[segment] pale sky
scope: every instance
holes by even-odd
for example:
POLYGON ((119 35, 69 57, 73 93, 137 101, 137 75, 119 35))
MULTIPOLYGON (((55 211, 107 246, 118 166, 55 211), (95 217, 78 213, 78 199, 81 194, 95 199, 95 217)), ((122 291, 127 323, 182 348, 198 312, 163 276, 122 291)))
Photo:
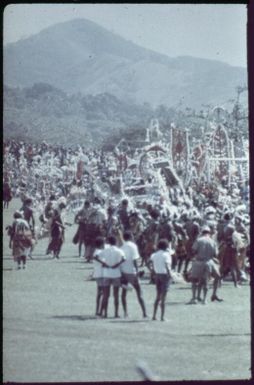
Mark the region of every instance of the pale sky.
POLYGON ((77 18, 84 18, 93 21, 111 31, 139 45, 167 55, 171 57, 190 55, 196 57, 219 60, 235 66, 246 66, 247 60, 246 35, 247 13, 247 6, 243 4, 132 4, 125 3, 119 4, 41 4, 36 3, 32 4, 16 4, 8 5, 4 12, 4 44, 17 41, 39 32, 43 29, 54 24, 77 18))

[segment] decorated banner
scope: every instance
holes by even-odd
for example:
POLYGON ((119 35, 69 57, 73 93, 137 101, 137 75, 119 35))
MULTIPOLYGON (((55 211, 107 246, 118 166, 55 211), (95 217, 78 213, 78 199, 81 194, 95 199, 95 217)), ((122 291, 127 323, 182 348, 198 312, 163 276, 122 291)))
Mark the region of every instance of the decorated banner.
POLYGON ((188 132, 187 130, 179 129, 172 125, 171 128, 171 156, 174 170, 185 184, 188 178, 189 158, 189 151, 188 132))
POLYGON ((222 124, 218 124, 213 133, 211 137, 209 145, 209 149, 210 153, 208 158, 209 162, 209 173, 213 178, 215 182, 224 181, 229 184, 230 176, 230 162, 232 159, 231 148, 230 143, 227 132, 225 128, 222 124))
POLYGON ((77 164, 77 167, 76 178, 80 180, 82 178, 84 170, 84 162, 81 160, 79 160, 77 164))
POLYGON ((117 159, 117 166, 118 174, 123 172, 123 171, 127 169, 128 165, 127 155, 124 153, 120 153, 116 155, 117 159))
POLYGON ((162 146, 156 144, 152 144, 152 145, 145 149, 140 158, 139 163, 139 171, 142 178, 147 179, 152 175, 153 175, 153 170, 168 165, 169 160, 168 159, 166 150, 162 148, 162 146))
POLYGON ((199 179, 201 177, 205 169, 206 163, 206 149, 204 144, 198 144, 193 148, 191 158, 192 166, 194 169, 196 173, 196 175, 199 179))

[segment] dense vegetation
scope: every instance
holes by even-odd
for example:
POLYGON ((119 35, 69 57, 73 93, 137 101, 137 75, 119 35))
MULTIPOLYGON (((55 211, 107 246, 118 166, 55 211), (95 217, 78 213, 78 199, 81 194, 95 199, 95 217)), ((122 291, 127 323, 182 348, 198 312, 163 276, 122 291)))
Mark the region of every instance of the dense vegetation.
MULTIPOLYGON (((153 117, 158 119, 162 131, 166 131, 172 121, 181 128, 186 127, 190 129, 193 136, 198 136, 200 132, 200 127, 206 125, 207 110, 196 111, 190 108, 181 109, 171 108, 163 105, 153 108, 147 103, 139 105, 127 101, 123 101, 108 93, 104 93, 93 96, 79 93, 69 94, 47 83, 36 83, 32 87, 16 88, 4 87, 4 138, 13 138, 35 142, 46 140, 53 143, 72 146, 79 143, 91 147, 103 145, 110 148, 115 145, 123 138, 133 141, 145 140, 145 128, 149 126, 150 121, 153 117)), ((246 132, 246 126, 241 129, 246 132)))

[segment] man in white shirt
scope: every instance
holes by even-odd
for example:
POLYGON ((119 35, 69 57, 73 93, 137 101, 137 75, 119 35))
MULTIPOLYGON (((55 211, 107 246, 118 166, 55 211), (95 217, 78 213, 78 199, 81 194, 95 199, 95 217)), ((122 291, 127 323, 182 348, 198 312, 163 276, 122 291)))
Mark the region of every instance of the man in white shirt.
POLYGON ((152 269, 155 275, 155 281, 157 294, 154 305, 153 320, 156 320, 156 316, 157 310, 159 303, 161 304, 161 321, 165 321, 164 317, 165 309, 165 302, 167 293, 169 286, 170 280, 170 276, 172 260, 171 253, 169 250, 169 242, 165 239, 160 239, 157 246, 158 250, 150 256, 150 262, 152 266, 152 269))
MULTIPOLYGON (((123 235, 124 243, 121 249, 124 253, 126 260, 121 264, 120 268, 122 273, 122 278, 125 284, 130 283, 134 288, 136 292, 139 304, 140 304, 144 318, 147 317, 144 300, 142 294, 140 283, 138 277, 138 270, 137 261, 140 257, 137 245, 133 241, 133 237, 131 231, 126 231, 123 235)), ((124 311, 124 316, 126 317, 128 316, 127 309, 127 303, 126 299, 127 295, 127 290, 124 286, 122 289, 122 297, 121 295, 123 309, 124 311)))
POLYGON ((121 276, 120 265, 125 261, 125 256, 122 250, 116 246, 118 240, 113 236, 109 236, 107 240, 109 245, 109 246, 100 252, 98 259, 104 263, 103 266, 108 266, 103 268, 103 297, 101 310, 100 315, 105 314, 103 315, 106 319, 107 317, 108 301, 110 293, 110 286, 113 286, 114 301, 115 313, 115 318, 119 318, 118 310, 119 308, 119 290, 121 283, 121 276))

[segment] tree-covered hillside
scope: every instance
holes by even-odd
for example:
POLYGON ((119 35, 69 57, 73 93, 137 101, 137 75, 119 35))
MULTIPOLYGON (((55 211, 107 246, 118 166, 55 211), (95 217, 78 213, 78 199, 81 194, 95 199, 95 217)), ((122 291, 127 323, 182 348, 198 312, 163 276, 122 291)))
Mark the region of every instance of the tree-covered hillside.
MULTIPOLYGON (((206 127, 208 109, 211 113, 214 106, 204 106, 203 110, 195 110, 191 108, 173 108, 163 105, 153 108, 147 103, 139 105, 127 101, 123 101, 108 93, 95 95, 69 94, 47 83, 36 83, 32 87, 16 88, 4 87, 4 128, 3 132, 6 139, 11 138, 34 142, 48 141, 52 143, 71 146, 81 144, 90 147, 96 147, 104 145, 108 147, 116 145, 123 137, 133 142, 145 140, 146 128, 148 128, 152 118, 158 119, 161 131, 165 133, 172 122, 181 128, 188 128, 192 137, 199 137, 201 127, 206 127)), ((238 107, 238 112, 234 109, 232 104, 228 122, 230 132, 234 126, 234 114, 241 112, 238 107)), ((246 137, 247 131, 247 120, 239 120, 239 128, 246 137)))
POLYGON ((148 104, 140 105, 136 105, 118 100, 115 96, 106 93, 94 96, 78 94, 68 95, 64 92, 46 83, 37 83, 27 89, 4 87, 4 134, 5 138, 16 137, 26 140, 36 141, 47 140, 55 143, 68 144, 76 144, 81 142, 85 142, 90 145, 98 145, 102 143, 104 138, 118 133, 123 129, 134 127, 144 127, 155 112, 148 104))

